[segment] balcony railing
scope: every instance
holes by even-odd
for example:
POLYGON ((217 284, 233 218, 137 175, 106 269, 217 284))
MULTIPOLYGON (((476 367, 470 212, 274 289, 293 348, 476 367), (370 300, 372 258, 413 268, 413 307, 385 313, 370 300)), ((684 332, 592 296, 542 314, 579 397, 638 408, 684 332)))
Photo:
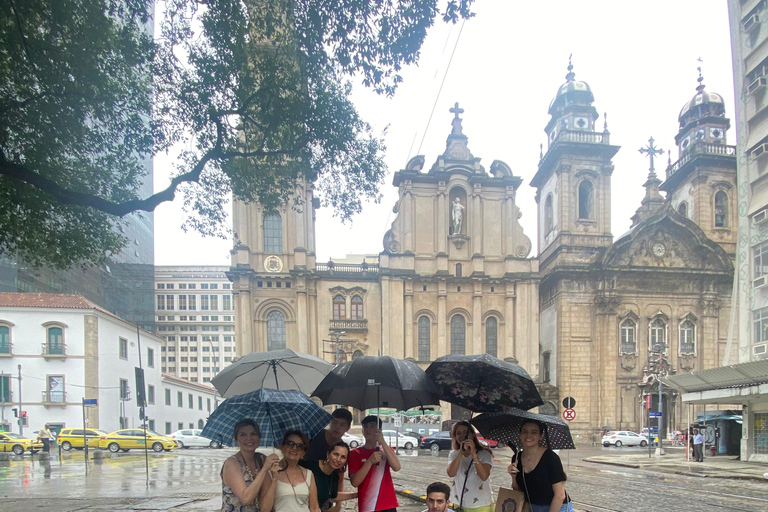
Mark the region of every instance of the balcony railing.
POLYGON ((595 132, 576 130, 561 130, 552 143, 559 142, 575 142, 601 144, 609 144, 609 133, 601 132, 595 132))
POLYGON ((356 274, 367 273, 379 273, 379 265, 366 263, 358 264, 352 264, 328 262, 329 263, 319 263, 315 265, 315 270, 322 272, 354 273, 356 274))
POLYGON ((42 353, 43 357, 66 357, 66 344, 56 344, 42 343, 42 353))
POLYGON ((367 319, 344 319, 342 320, 331 320, 330 325, 331 330, 341 330, 349 332, 368 332, 367 323, 367 319))
POLYGON ((666 173, 667 179, 673 176, 678 170, 691 161, 698 155, 729 156, 735 156, 736 152, 736 147, 730 145, 716 144, 700 142, 695 142, 688 150, 678 161, 667 167, 666 173))
POLYGON ((10 356, 13 354, 12 349, 12 343, 8 342, 9 343, 0 343, 0 357, 6 356, 10 356))
POLYGON ((66 392, 62 391, 42 391, 41 400, 43 404, 62 404, 66 403, 66 392))

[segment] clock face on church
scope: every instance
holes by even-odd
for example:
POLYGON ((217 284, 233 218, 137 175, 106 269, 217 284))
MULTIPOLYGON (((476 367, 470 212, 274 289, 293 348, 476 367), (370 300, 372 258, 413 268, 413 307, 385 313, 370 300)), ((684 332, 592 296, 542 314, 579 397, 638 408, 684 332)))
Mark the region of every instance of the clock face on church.
POLYGON ((655 242, 652 246, 652 252, 655 257, 660 258, 664 256, 666 252, 666 248, 664 244, 660 242, 655 242))

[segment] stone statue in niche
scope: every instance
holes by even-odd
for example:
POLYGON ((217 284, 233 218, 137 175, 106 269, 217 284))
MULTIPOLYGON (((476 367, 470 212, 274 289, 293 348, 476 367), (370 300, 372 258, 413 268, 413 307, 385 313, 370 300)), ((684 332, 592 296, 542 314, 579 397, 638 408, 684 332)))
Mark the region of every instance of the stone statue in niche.
POLYGON ((462 225, 463 221, 463 216, 465 207, 461 203, 460 198, 456 197, 452 208, 453 234, 461 234, 462 225))

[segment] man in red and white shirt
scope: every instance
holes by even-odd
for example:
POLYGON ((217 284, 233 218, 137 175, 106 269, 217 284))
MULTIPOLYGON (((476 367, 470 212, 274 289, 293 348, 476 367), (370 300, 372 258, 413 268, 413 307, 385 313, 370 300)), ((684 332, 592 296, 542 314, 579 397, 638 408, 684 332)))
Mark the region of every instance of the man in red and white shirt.
POLYGON ((363 434, 365 441, 364 445, 350 452, 348 460, 349 478, 352 485, 358 489, 358 512, 388 512, 397 510, 398 503, 390 470, 399 471, 401 467, 399 460, 392 449, 387 445, 381 430, 381 420, 376 416, 372 415, 364 418, 362 422, 363 434))

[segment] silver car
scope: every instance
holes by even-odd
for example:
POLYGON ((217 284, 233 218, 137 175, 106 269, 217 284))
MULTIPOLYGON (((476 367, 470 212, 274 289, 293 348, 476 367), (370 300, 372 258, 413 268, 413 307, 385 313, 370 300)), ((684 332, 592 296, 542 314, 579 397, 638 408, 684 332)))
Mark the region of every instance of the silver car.
POLYGON ((173 439, 177 443, 179 448, 202 447, 219 448, 222 446, 218 441, 209 439, 201 436, 201 430, 197 429, 183 429, 172 433, 169 437, 173 439))
POLYGON ((624 445, 629 446, 638 446, 645 447, 648 443, 644 437, 632 431, 609 431, 602 438, 602 444, 606 447, 613 445, 617 447, 620 447, 624 445))

